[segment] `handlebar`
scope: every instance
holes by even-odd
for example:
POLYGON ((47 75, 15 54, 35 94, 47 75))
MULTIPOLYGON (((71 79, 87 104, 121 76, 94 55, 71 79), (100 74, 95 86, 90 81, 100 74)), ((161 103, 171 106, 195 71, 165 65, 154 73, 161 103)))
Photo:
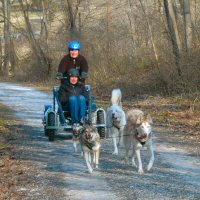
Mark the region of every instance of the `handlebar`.
MULTIPOLYGON (((63 76, 63 73, 59 72, 57 72, 56 79, 59 80, 68 79, 68 76, 63 76)), ((88 73, 84 72, 83 71, 79 77, 79 80, 84 80, 88 78, 88 73)))
POLYGON ((67 77, 58 77, 57 75, 56 79, 59 80, 64 80, 69 78, 67 77))
MULTIPOLYGON (((56 79, 59 80, 67 80, 69 78, 67 76, 63 77, 64 76, 56 76, 56 79)), ((84 78, 79 77, 79 80, 84 80, 84 78)))

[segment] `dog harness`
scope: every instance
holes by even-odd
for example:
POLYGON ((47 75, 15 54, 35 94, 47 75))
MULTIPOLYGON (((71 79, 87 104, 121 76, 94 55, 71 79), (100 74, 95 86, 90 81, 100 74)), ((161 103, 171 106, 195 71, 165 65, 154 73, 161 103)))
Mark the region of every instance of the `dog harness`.
POLYGON ((118 129, 119 131, 120 127, 121 126, 116 125, 113 121, 112 123, 112 127, 114 127, 118 129))

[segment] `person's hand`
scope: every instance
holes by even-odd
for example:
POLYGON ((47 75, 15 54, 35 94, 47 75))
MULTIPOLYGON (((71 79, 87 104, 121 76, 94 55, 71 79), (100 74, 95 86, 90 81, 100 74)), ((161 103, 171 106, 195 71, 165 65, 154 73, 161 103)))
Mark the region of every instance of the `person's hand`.
POLYGON ((57 72, 56 77, 57 80, 59 80, 63 79, 63 74, 61 72, 57 72))
POLYGON ((84 79, 88 78, 88 73, 86 72, 82 72, 80 78, 81 79, 86 80, 84 79))

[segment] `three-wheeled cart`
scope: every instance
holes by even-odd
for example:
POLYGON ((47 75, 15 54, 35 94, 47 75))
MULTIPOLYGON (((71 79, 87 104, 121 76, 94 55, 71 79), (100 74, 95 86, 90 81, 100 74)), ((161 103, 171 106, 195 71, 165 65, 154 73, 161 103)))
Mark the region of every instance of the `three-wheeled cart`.
MULTIPOLYGON (((69 111, 63 111, 62 107, 60 103, 58 94, 59 90, 59 86, 54 86, 53 89, 53 101, 52 105, 48 104, 47 103, 44 107, 44 113, 43 120, 44 132, 47 137, 48 137, 49 141, 54 141, 56 134, 60 132, 73 130, 72 129, 72 122, 71 118, 70 113, 69 111), (65 118, 66 123, 62 124, 60 122, 60 115, 65 118), (58 107, 61 111, 59 115, 58 111, 58 107)), ((92 125, 96 127, 101 138, 105 138, 106 123, 105 125, 106 114, 104 109, 102 108, 98 108, 96 104, 94 96, 92 96, 91 86, 88 84, 85 86, 88 93, 87 109, 86 114, 86 119, 85 123, 94 124, 92 125)))

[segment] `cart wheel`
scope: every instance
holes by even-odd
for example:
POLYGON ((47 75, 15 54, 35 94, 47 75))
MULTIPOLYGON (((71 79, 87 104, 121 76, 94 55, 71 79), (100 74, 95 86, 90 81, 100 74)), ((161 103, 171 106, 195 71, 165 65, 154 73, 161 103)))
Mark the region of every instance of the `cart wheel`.
MULTIPOLYGON (((97 110, 97 125, 100 124, 105 124, 104 114, 103 110, 99 110, 98 112, 97 110)), ((105 138, 105 127, 98 127, 97 129, 101 139, 105 138)))
MULTIPOLYGON (((55 113, 49 113, 48 118, 48 126, 55 126, 55 113)), ((55 129, 50 129, 46 130, 45 135, 46 133, 46 131, 49 138, 49 141, 54 141, 55 137, 55 129)))

